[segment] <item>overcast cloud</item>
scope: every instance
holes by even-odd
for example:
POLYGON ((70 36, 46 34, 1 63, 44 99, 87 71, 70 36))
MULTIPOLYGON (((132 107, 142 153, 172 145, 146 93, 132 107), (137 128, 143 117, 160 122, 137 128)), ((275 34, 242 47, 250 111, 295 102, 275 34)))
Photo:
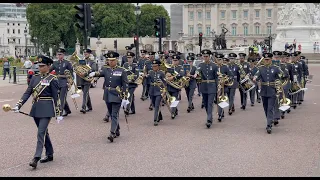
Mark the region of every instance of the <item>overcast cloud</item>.
MULTIPOLYGON (((176 4, 174 3, 151 3, 154 4, 159 5, 163 5, 164 7, 168 12, 168 13, 170 17, 170 5, 172 4, 176 4)), ((144 3, 138 3, 142 5, 142 4, 146 4, 144 3)), ((135 2, 134 4, 136 4, 135 2)))

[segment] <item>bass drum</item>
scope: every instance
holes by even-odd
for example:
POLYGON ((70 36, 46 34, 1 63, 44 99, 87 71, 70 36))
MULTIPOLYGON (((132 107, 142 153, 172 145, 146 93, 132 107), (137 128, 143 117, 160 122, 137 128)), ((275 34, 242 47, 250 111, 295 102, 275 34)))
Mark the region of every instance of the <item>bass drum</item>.
POLYGON ((250 91, 255 88, 255 85, 253 81, 247 78, 246 78, 242 80, 241 80, 239 84, 240 87, 243 91, 244 92, 246 93, 250 91))

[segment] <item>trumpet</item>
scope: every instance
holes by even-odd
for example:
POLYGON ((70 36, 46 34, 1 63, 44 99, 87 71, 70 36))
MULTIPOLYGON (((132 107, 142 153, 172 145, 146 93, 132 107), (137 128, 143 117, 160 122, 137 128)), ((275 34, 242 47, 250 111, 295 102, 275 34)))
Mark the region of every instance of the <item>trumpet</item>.
POLYGON ((176 101, 176 98, 170 95, 169 92, 168 92, 166 87, 162 80, 158 79, 158 82, 157 80, 156 84, 160 89, 161 95, 162 97, 165 101, 165 103, 170 113, 171 113, 171 111, 170 107, 173 102, 176 101))
POLYGON ((79 97, 80 96, 79 94, 81 93, 81 89, 80 91, 75 84, 75 83, 71 75, 70 71, 66 69, 64 72, 67 78, 68 86, 68 91, 72 92, 71 93, 72 100, 74 104, 76 109, 78 109, 78 107, 75 97, 79 97))

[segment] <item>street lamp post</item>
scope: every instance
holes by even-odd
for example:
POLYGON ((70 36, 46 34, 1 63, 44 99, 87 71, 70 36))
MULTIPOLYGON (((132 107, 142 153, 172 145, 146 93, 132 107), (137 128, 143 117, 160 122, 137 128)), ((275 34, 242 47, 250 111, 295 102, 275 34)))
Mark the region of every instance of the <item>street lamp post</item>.
POLYGON ((136 18, 136 34, 137 38, 136 51, 136 61, 138 61, 139 49, 139 43, 140 39, 139 34, 139 17, 141 13, 141 10, 138 2, 137 4, 134 14, 135 12, 136 18))
POLYGON ((25 39, 25 57, 27 57, 27 28, 26 26, 24 31, 25 39))

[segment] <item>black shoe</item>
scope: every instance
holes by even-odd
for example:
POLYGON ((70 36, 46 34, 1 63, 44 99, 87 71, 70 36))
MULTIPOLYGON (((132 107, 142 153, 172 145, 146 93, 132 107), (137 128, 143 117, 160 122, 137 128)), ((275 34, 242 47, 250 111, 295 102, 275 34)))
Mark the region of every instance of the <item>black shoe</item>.
POLYGON ((201 106, 201 109, 205 108, 204 107, 203 103, 201 106))
POLYGON ((224 117, 224 112, 223 110, 222 117, 223 119, 224 117))
POLYGON ((231 114, 232 116, 232 112, 233 113, 231 109, 230 108, 228 112, 230 116, 231 114))
POLYGON ((135 114, 135 111, 131 112, 128 114, 135 114))
POLYGON ((149 109, 151 112, 153 109, 153 108, 150 104, 149 109))
POLYGON ((33 158, 29 164, 31 167, 36 168, 37 166, 37 164, 40 159, 40 157, 36 157, 34 158, 33 158))
POLYGON ((198 94, 199 98, 201 95, 202 94, 198 94))
POLYGON ((174 119, 176 115, 172 113, 171 115, 171 119, 174 119))
POLYGON ((125 110, 124 111, 125 115, 129 115, 129 111, 125 110))
POLYGON ((272 130, 272 127, 271 126, 267 126, 266 129, 268 134, 271 134, 272 130))
POLYGON ((210 128, 212 124, 211 122, 207 122, 206 124, 207 128, 210 128))
POLYGON ((246 108, 246 106, 243 105, 242 108, 244 111, 246 108))
POLYGON ((232 112, 235 112, 235 107, 233 106, 232 108, 232 112))
POLYGON ((281 116, 281 119, 284 119, 285 117, 284 111, 281 116))
POLYGON ((145 100, 143 97, 139 98, 143 101, 145 100))
POLYGON ((193 111, 195 109, 193 103, 192 102, 192 107, 191 107, 193 111))
POLYGON ((158 122, 162 120, 163 120, 163 119, 162 115, 159 115, 158 120, 158 122))
POLYGON ((291 111, 291 109, 289 109, 288 108, 287 113, 290 113, 291 111))
POLYGON ((109 116, 108 115, 104 118, 102 119, 106 122, 109 122, 109 116))
POLYGON ((114 133, 113 135, 112 133, 108 136, 108 140, 111 142, 113 142, 114 138, 116 137, 114 133))
POLYGON ((39 161, 41 162, 39 163, 45 163, 51 161, 53 161, 53 156, 51 155, 52 156, 47 156, 39 161))
POLYGON ((70 113, 71 115, 71 112, 67 112, 65 113, 61 116, 65 117, 69 115, 70 113))
POLYGON ((165 103, 162 103, 161 106, 165 106, 165 103))
POLYGON ((302 102, 305 100, 300 100, 302 102))
POLYGON ((192 108, 188 107, 187 110, 187 111, 189 114, 192 108))
POLYGON ((301 105, 303 103, 299 102, 298 104, 301 105))
POLYGON ((120 131, 116 131, 116 137, 119 137, 120 135, 120 131))
POLYGON ((251 103, 251 106, 254 106, 254 103, 251 103))
POLYGON ((154 121, 154 126, 158 126, 158 121, 154 121))
POLYGON ((241 109, 243 109, 243 105, 241 105, 241 109))
POLYGON ((279 124, 279 123, 278 119, 277 119, 273 121, 273 123, 275 126, 279 124))
POLYGON ((90 109, 88 109, 87 112, 89 112, 93 110, 92 108, 90 109))
POLYGON ((82 109, 79 111, 84 114, 86 114, 86 110, 82 109))
POLYGON ((223 121, 222 120, 222 116, 219 116, 218 119, 219 122, 223 121))
POLYGON ((178 114, 178 110, 176 110, 175 115, 176 117, 178 114))
POLYGON ((293 107, 295 110, 297 106, 295 105, 293 105, 293 107))

